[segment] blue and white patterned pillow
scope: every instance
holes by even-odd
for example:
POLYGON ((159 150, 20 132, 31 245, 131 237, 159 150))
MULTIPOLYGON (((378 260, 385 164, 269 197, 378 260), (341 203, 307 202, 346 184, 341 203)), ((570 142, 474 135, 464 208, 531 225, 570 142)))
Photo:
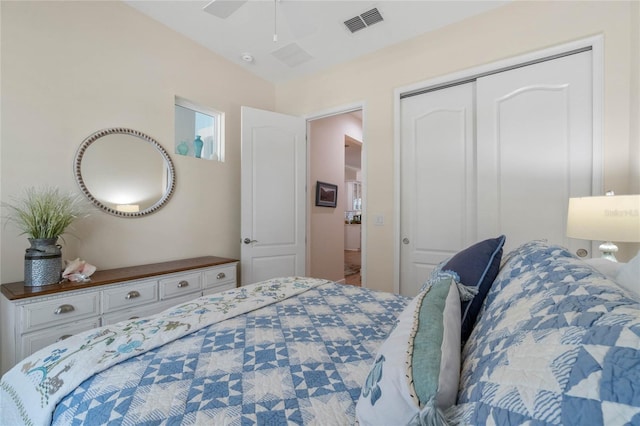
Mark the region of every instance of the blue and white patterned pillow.
POLYGON ((487 296, 476 325, 464 349, 458 403, 447 415, 458 424, 473 425, 488 424, 640 425, 640 303, 629 296, 615 283, 561 247, 535 241, 523 245, 510 254, 487 296))
POLYGON ((443 419, 443 410, 455 404, 458 386, 460 363, 460 298, 456 282, 448 276, 433 282, 412 300, 399 317, 396 327, 379 349, 361 392, 356 408, 356 414, 360 425, 387 425, 432 422, 443 419))

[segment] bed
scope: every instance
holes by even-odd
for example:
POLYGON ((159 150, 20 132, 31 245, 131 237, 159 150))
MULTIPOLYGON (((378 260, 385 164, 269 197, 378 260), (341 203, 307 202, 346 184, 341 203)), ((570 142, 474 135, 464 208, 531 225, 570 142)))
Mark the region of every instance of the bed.
POLYGON ((449 424, 458 425, 623 425, 640 423, 640 254, 610 277, 562 248, 539 241, 527 242, 502 258, 504 236, 475 243, 438 266, 416 297, 410 298, 309 278, 285 278, 267 281, 194 300, 151 317, 96 329, 43 349, 17 364, 0 380, 0 424, 98 424, 353 425, 449 424))
POLYGON ((239 425, 262 424, 352 424, 355 417, 355 406, 375 352, 395 324, 396 318, 410 300, 404 297, 310 278, 283 278, 263 282, 198 299, 175 307, 155 316, 104 327, 80 334, 39 351, 21 362, 4 376, 0 384, 2 424, 220 424, 239 425))

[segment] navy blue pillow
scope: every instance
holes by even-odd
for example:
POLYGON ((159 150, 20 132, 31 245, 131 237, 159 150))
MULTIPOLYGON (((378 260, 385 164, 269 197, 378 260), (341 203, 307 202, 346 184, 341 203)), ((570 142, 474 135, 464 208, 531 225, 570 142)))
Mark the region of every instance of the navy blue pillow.
POLYGON ((454 271, 460 279, 460 283, 466 286, 478 288, 478 293, 473 299, 462 303, 461 341, 465 342, 470 335, 484 300, 499 271, 503 248, 506 237, 502 234, 500 237, 485 240, 477 243, 459 252, 454 256, 442 267, 443 271, 454 271))

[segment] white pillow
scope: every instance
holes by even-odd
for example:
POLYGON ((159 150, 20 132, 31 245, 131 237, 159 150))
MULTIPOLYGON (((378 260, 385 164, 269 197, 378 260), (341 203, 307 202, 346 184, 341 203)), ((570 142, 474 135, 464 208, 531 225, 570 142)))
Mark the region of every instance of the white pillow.
POLYGON ((616 280, 617 276, 622 265, 621 263, 611 261, 607 259, 603 258, 593 258, 589 259, 586 259, 583 261, 607 277, 611 279, 616 280))
POLYGON ((623 287, 631 292, 635 295, 640 296, 640 251, 636 256, 627 263, 620 266, 618 273, 615 280, 623 287))
POLYGON ((400 315, 396 327, 379 349, 356 406, 356 415, 360 425, 441 424, 444 417, 443 411, 455 404, 459 383, 461 319, 460 297, 456 282, 448 276, 433 283, 414 298, 400 315))

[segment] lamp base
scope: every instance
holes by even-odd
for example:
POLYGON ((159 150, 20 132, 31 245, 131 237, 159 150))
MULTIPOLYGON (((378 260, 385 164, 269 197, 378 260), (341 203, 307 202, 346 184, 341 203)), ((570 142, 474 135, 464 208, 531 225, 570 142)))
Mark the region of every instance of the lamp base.
POLYGON ((617 262, 617 260, 614 253, 618 252, 618 248, 614 243, 610 242, 603 242, 599 247, 599 249, 602 253, 601 258, 609 260, 613 262, 617 262))

